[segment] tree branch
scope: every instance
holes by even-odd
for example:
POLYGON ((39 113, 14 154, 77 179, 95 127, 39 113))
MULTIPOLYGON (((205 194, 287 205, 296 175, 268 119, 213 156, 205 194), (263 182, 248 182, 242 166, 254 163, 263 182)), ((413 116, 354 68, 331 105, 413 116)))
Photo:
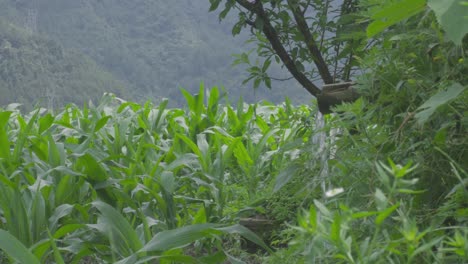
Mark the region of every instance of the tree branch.
POLYGON ((325 84, 329 84, 333 83, 333 78, 330 72, 326 63, 323 58, 322 54, 319 49, 315 40, 312 35, 305 19, 296 0, 288 0, 288 4, 292 11, 299 30, 303 36, 307 47, 312 56, 312 58, 325 84))
POLYGON ((293 76, 286 78, 279 78, 271 77, 270 75, 270 79, 277 81, 285 81, 290 80, 294 78, 293 76))
POLYGON ((257 15, 257 19, 261 19, 263 23, 262 31, 271 44, 273 49, 280 58, 286 67, 289 71, 300 84, 311 94, 316 97, 321 93, 321 90, 306 77, 296 66, 296 65, 284 47, 279 38, 278 34, 272 25, 269 18, 264 9, 261 1, 257 0, 253 3, 246 0, 236 0, 237 3, 246 9, 256 14, 257 15))

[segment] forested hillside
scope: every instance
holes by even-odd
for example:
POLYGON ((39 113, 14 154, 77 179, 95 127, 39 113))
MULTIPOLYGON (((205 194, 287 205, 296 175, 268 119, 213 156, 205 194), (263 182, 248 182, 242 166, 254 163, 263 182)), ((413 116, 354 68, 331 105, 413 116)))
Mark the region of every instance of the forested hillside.
MULTIPOLYGON (((302 96, 306 93, 293 82, 278 82, 271 92, 262 86, 255 93, 250 85, 242 85, 242 81, 248 76, 243 67, 232 67, 232 54, 246 51, 248 47, 243 44, 248 37, 233 38, 229 24, 220 24, 216 14, 208 13, 209 2, 201 1, 153 1, 147 0, 125 1, 104 0, 98 1, 72 0, 17 1, 9 0, 0 0, 0 15, 20 26, 33 27, 33 33, 54 39, 66 48, 70 48, 87 55, 117 79, 124 83, 131 95, 130 99, 141 101, 149 99, 157 100, 163 97, 171 98, 170 104, 182 104, 179 87, 183 87, 191 91, 197 91, 199 83, 203 82, 208 86, 223 85, 233 98, 243 95, 248 101, 263 99, 279 102, 284 100, 284 96, 288 95, 298 102, 307 102, 311 98, 302 96)), ((279 78, 290 77, 278 67, 275 72, 279 78)), ((17 99, 10 97, 9 102, 17 99)))
POLYGON ((53 107, 61 105, 65 102, 80 104, 92 98, 100 98, 104 92, 112 92, 121 96, 125 95, 123 83, 117 80, 109 73, 102 69, 92 60, 82 54, 65 49, 57 42, 47 38, 29 34, 25 30, 0 19, 0 105, 5 105, 11 103, 23 103, 26 109, 31 109, 32 104, 53 107))
POLYGON ((0 263, 79 263, 93 264, 110 263, 267 264, 468 263, 468 16, 467 0, 211 0, 197 1, 119 0, 0 0, 0 78, 0 98, 7 106, 0 105, 0 263), (262 84, 273 89, 269 97, 259 94, 258 99, 275 98, 286 93, 313 102, 297 105, 294 101, 246 103, 238 94, 252 95, 252 86, 261 89, 262 84), (231 70, 229 54, 248 37, 253 50, 243 46, 233 62, 246 68, 231 70), (272 83, 278 75, 291 76, 305 90, 297 93, 298 86, 272 83), (22 109, 12 102, 39 103, 47 108, 22 109), (231 96, 227 97, 218 82, 226 84, 231 96), (93 104, 80 104, 90 98, 93 104), (231 31, 238 39, 228 37, 231 31), (239 85, 246 78, 247 86, 239 85))

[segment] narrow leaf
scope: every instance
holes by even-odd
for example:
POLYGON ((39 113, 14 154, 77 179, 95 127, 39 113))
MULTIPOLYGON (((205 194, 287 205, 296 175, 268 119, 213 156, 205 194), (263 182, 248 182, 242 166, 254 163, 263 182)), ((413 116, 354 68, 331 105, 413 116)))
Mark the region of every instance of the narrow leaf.
POLYGON ((15 237, 8 232, 4 230, 0 229, 0 248, 8 255, 16 260, 20 263, 36 264, 40 264, 40 262, 22 243, 15 237))

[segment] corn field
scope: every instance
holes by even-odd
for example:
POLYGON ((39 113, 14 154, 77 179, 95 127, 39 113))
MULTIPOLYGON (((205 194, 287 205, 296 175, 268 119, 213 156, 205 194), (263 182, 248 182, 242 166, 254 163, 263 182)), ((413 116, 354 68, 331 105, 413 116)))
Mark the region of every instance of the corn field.
POLYGON ((225 250, 225 245, 245 238, 269 251, 269 247, 257 235, 237 223, 239 210, 260 196, 262 191, 274 189, 278 183, 275 178, 298 153, 311 134, 309 118, 312 111, 308 106, 295 107, 287 102, 280 106, 263 103, 249 105, 241 101, 235 106, 222 102, 225 98, 216 87, 206 92, 202 86, 197 96, 181 91, 187 102, 187 109, 168 109, 166 100, 157 105, 148 102, 143 105, 124 101, 110 94, 105 95, 97 106, 84 106, 68 105, 60 113, 53 113, 46 109, 38 109, 23 115, 14 104, 0 110, 0 249, 0 262, 39 263, 216 263, 236 260, 225 250))

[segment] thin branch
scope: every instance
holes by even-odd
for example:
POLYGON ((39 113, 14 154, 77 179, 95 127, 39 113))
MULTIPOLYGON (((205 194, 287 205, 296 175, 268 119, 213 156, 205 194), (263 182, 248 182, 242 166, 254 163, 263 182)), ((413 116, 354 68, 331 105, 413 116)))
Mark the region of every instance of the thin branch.
POLYGON ((321 90, 314 84, 299 70, 281 42, 278 34, 272 25, 270 20, 263 7, 262 3, 258 0, 252 3, 246 0, 236 0, 236 2, 248 10, 256 14, 257 15, 257 19, 261 19, 263 26, 262 30, 264 34, 271 44, 273 49, 280 58, 286 67, 289 71, 300 84, 311 94, 316 97, 321 93, 321 90))
POLYGON ((294 76, 290 76, 292 77, 284 78, 280 78, 270 77, 270 79, 277 81, 286 81, 290 80, 294 78, 294 76))
POLYGON ((255 23, 253 21, 246 19, 245 22, 247 24, 254 28, 256 28, 255 23))
POLYGON ((305 16, 305 12, 306 13, 309 6, 310 6, 311 0, 308 0, 306 5, 305 6, 304 11, 303 9, 302 15, 305 16))
MULTIPOLYGON (((322 32, 320 42, 320 49, 321 51, 323 47, 323 43, 325 39, 326 25, 326 24, 327 23, 321 25, 322 27, 322 32)), ((328 16, 328 12, 330 1, 331 0, 326 0, 325 8, 324 13, 327 17, 328 16)), ((326 18, 326 23, 328 21, 328 18, 326 18)))
POLYGON ((290 6, 299 30, 303 36, 307 47, 312 56, 312 58, 325 84, 333 83, 333 78, 330 72, 326 63, 323 58, 322 54, 319 49, 315 40, 312 35, 305 19, 300 10, 300 8, 297 4, 297 0, 288 0, 288 5, 290 6))

